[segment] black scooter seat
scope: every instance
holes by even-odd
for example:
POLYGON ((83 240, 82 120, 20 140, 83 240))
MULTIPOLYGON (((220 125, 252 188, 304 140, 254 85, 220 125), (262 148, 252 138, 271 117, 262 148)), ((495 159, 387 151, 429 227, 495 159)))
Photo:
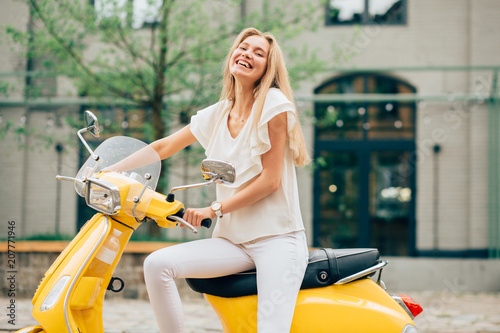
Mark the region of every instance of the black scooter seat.
MULTIPOLYGON (((324 287, 332 284, 344 278, 374 266, 379 262, 379 253, 377 249, 331 249, 327 248, 310 251, 309 256, 309 261, 301 287, 301 289, 306 289, 324 287)), ((256 271, 252 270, 231 275, 213 278, 188 278, 186 280, 191 289, 197 292, 222 297, 238 297, 258 294, 257 293, 256 271)))

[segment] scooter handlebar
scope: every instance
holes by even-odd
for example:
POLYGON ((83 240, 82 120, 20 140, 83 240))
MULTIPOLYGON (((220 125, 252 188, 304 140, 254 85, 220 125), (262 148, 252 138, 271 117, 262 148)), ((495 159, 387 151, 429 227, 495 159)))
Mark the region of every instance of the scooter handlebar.
POLYGON ((201 226, 203 227, 210 228, 212 224, 212 220, 208 218, 203 220, 202 219, 201 226))
MULTIPOLYGON (((198 232, 198 230, 193 226, 182 218, 178 216, 174 215, 169 215, 167 218, 178 222, 182 224, 184 226, 188 228, 195 234, 199 233, 198 232)), ((203 227, 210 228, 211 224, 212 224, 212 220, 207 218, 207 219, 202 220, 201 225, 203 227)))
MULTIPOLYGON (((210 228, 212 224, 212 220, 209 218, 207 218, 202 220, 201 225, 203 227, 210 228)), ((185 210, 183 209, 182 209, 177 213, 175 214, 176 216, 181 217, 184 215, 185 210)))

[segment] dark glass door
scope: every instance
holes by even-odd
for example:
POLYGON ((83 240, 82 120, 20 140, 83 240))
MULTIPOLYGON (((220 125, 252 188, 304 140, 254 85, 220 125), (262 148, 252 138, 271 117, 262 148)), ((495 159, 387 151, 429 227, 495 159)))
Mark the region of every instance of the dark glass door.
POLYGON ((317 158, 318 165, 315 190, 317 200, 315 216, 315 246, 339 248, 368 247, 378 248, 383 255, 410 255, 414 246, 414 175, 410 163, 410 150, 373 150, 363 147, 353 150, 322 150, 317 158))
POLYGON ((358 154, 352 151, 344 152, 331 152, 327 151, 322 153, 319 159, 321 166, 319 173, 319 201, 320 207, 318 246, 325 247, 343 248, 350 247, 356 247, 358 243, 358 236, 359 232, 358 228, 359 196, 359 161, 358 154))
POLYGON ((370 247, 376 247, 385 255, 408 255, 409 251, 410 227, 412 226, 413 204, 414 192, 413 194, 412 173, 409 164, 409 151, 373 151, 370 155, 369 192, 370 190, 369 201, 370 241, 370 247))

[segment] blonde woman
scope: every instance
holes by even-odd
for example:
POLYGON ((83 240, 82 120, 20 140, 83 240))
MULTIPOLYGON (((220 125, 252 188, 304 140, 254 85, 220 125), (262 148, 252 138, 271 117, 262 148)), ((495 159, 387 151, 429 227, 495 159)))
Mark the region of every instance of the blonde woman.
POLYGON ((295 167, 307 164, 309 160, 292 97, 292 93, 282 53, 274 37, 249 27, 241 32, 234 42, 226 61, 221 98, 219 102, 200 111, 192 118, 190 124, 176 133, 150 144, 164 160, 185 147, 197 141, 204 147, 208 158, 229 161, 235 165, 237 177, 233 185, 217 185, 217 200, 209 207, 187 209, 183 218, 198 228, 203 219, 219 217, 212 238, 194 241, 161 249, 149 255, 144 264, 145 279, 149 297, 162 333, 183 331, 183 317, 181 303, 174 279, 179 278, 206 278, 222 276, 256 268, 258 288, 258 304, 257 325, 259 333, 289 332, 297 296, 307 264, 308 252, 303 223, 300 210, 295 167))

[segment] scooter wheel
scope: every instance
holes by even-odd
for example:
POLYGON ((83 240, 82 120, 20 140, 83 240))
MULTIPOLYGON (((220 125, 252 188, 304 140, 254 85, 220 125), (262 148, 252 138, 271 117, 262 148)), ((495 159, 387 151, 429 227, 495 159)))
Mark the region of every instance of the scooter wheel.
POLYGON ((32 326, 21 329, 15 332, 16 333, 45 333, 45 331, 41 326, 37 325, 36 326, 32 326))

